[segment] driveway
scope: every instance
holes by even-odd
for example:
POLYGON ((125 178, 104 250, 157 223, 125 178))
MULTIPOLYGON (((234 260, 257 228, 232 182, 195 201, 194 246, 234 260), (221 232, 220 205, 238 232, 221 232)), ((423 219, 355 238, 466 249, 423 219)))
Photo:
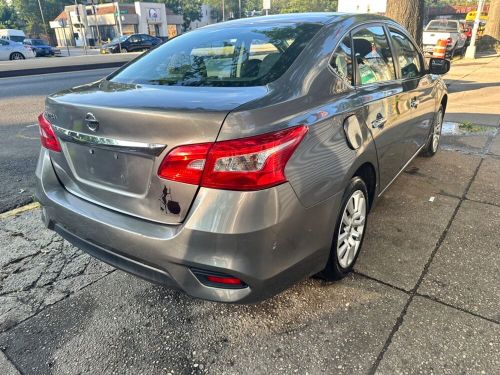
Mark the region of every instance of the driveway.
POLYGON ((480 130, 481 139, 472 145, 457 140, 478 135, 469 133, 444 135, 442 150, 433 158, 417 158, 380 199, 370 217, 364 247, 354 273, 339 283, 326 283, 313 277, 271 299, 257 305, 226 305, 196 300, 177 292, 147 283, 92 259, 42 227, 38 208, 3 215, 0 224, 0 369, 0 374, 74 374, 83 373, 156 374, 296 374, 390 374, 394 373, 497 374, 500 363, 500 117, 480 130))

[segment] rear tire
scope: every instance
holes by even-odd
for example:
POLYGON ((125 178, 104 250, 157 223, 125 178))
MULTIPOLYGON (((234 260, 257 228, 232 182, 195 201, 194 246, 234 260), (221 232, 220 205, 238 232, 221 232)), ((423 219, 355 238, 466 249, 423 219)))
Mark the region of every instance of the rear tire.
POLYGON ((426 144, 422 150, 420 155, 427 157, 431 157, 435 155, 439 148, 439 145, 441 134, 444 112, 442 105, 441 104, 435 116, 432 127, 430 136, 426 144))
POLYGON ((360 177, 353 177, 345 191, 342 200, 335 228, 333 240, 329 258, 325 268, 318 276, 328 280, 339 280, 345 277, 353 268, 361 249, 364 238, 366 227, 369 203, 369 196, 365 182, 360 177))
POLYGON ((25 59, 24 55, 22 53, 18 52, 13 52, 10 56, 10 60, 21 60, 25 59))

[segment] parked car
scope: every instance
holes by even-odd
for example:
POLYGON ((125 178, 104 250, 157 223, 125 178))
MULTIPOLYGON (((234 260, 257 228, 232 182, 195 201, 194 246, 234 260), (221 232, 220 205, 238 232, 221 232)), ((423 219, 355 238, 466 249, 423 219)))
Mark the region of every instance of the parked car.
POLYGON ((101 260, 146 279, 180 289, 194 297, 223 302, 255 302, 275 294, 294 283, 317 273, 329 280, 339 280, 351 271, 359 254, 367 228, 367 216, 375 201, 418 154, 433 156, 438 150, 442 121, 448 98, 446 87, 439 75, 449 70, 449 60, 431 58, 429 67, 415 42, 400 25, 387 18, 376 15, 313 13, 259 17, 215 24, 186 33, 144 55, 100 81, 48 96, 45 111, 39 118, 42 148, 36 171, 38 181, 37 196, 42 205, 44 223, 72 243, 101 260))
POLYGON ((114 39, 109 43, 102 45, 100 50, 101 54, 113 53, 126 52, 133 52, 146 50, 150 49, 155 46, 162 43, 161 39, 145 34, 133 34, 119 37, 114 39))
POLYGON ((12 41, 21 43, 23 42, 25 38, 25 34, 22 30, 12 29, 0 29, 0 39, 4 39, 12 41))
POLYGON ((40 39, 25 39, 23 43, 31 47, 35 53, 37 57, 46 56, 54 56, 55 52, 54 48, 49 45, 44 40, 40 39))
POLYGON ((31 47, 21 44, 23 43, 14 42, 10 40, 0 38, 0 61, 5 60, 21 60, 35 57, 35 54, 31 48, 31 47))
POLYGON ((430 21, 424 30, 423 35, 423 49, 425 53, 432 55, 438 40, 447 40, 446 56, 451 58, 458 52, 464 54, 467 40, 466 32, 464 28, 464 24, 457 20, 440 19, 430 21))

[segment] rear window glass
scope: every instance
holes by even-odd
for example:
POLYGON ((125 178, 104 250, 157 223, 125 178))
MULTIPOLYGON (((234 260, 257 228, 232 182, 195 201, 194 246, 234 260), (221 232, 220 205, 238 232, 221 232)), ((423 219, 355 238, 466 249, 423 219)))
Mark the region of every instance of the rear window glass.
POLYGON ((144 84, 184 86, 251 86, 264 85, 280 77, 289 67, 322 25, 307 23, 300 24, 287 24, 258 26, 254 25, 233 27, 216 30, 209 28, 192 31, 171 40, 111 76, 110 80, 114 82, 144 84))
POLYGON ((446 20, 434 20, 436 21, 431 21, 428 25, 426 29, 426 31, 453 31, 457 32, 458 24, 455 20, 455 22, 451 22, 446 20))

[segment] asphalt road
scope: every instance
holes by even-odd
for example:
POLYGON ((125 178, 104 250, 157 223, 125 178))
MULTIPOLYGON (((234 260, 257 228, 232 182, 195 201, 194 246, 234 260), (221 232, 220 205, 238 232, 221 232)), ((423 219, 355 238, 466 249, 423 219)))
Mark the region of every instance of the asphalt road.
POLYGON ((0 79, 0 213, 31 202, 33 198, 34 186, 34 173, 40 146, 38 135, 38 129, 36 125, 38 114, 43 111, 45 97, 54 92, 67 88, 94 81, 110 73, 114 69, 100 69, 90 71, 61 73, 0 79))

